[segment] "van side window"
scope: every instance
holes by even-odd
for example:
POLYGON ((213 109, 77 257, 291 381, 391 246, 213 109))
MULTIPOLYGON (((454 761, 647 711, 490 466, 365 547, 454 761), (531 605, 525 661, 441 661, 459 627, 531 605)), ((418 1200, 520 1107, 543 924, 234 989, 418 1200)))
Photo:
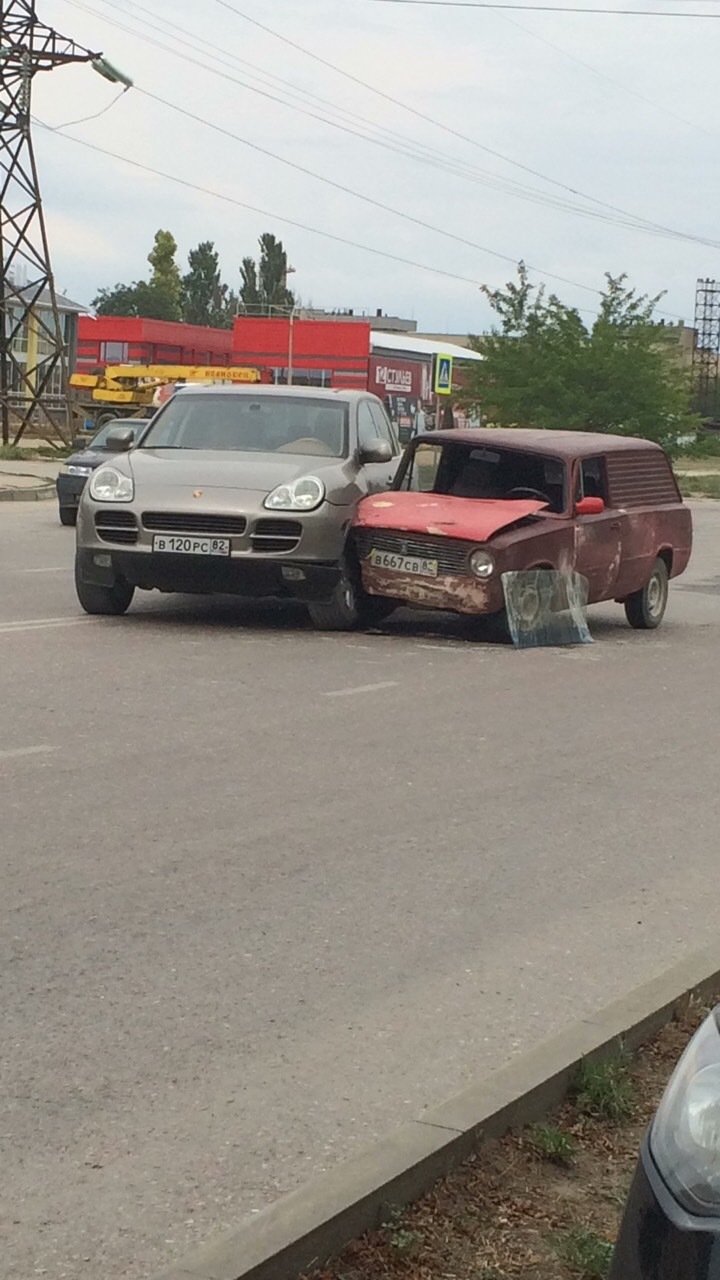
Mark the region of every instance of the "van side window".
POLYGON ((586 497, 601 497, 607 506, 608 499, 607 484, 604 461, 601 457, 583 459, 581 465, 579 499, 586 497))

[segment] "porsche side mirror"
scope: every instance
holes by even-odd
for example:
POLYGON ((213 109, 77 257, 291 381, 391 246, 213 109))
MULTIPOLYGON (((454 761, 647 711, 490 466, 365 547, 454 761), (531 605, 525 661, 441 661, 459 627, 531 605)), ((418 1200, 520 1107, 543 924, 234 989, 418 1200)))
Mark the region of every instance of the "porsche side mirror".
POLYGON ((129 428, 114 428, 108 435, 106 439, 105 446, 108 451, 114 453, 123 453, 128 451, 134 443, 135 434, 133 429, 129 428))
POLYGON ((391 445, 386 441, 378 438, 371 441, 365 446, 360 449, 359 456, 361 464, 377 463, 382 464, 391 462, 393 455, 391 445))

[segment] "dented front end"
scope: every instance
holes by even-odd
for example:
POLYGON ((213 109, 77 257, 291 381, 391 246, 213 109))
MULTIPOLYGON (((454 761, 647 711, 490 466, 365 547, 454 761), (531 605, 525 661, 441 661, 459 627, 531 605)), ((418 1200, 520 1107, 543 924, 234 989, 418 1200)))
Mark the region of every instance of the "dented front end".
POLYGON ((486 501, 408 492, 391 492, 362 501, 355 519, 354 536, 365 592, 413 605, 471 615, 488 615, 502 612, 504 601, 501 573, 515 564, 501 533, 520 533, 522 524, 532 520, 546 504, 536 501, 486 501), (491 563, 487 574, 473 572, 473 554, 485 551, 491 563))
POLYGON ((386 571, 374 566, 367 559, 361 559, 361 567, 363 587, 369 594, 400 600, 411 605, 474 615, 492 614, 500 611, 503 607, 502 585, 499 576, 495 575, 489 580, 481 581, 469 574, 440 575, 433 578, 395 571, 386 571))

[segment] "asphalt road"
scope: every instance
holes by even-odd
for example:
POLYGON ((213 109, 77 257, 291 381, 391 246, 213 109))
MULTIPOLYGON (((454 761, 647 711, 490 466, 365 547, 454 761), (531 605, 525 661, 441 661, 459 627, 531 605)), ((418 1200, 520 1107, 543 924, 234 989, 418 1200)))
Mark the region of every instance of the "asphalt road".
POLYGON ((458 622, 404 613, 378 635, 315 635, 297 608, 144 596, 125 619, 87 619, 77 610, 71 578, 73 532, 59 528, 52 502, 0 507, 0 889, 2 1268, 3 1279, 139 1280, 470 1080, 717 936, 717 769, 720 504, 697 506, 697 549, 690 573, 673 586, 667 621, 658 634, 632 633, 615 605, 592 611, 593 647, 522 652, 470 642, 458 622))

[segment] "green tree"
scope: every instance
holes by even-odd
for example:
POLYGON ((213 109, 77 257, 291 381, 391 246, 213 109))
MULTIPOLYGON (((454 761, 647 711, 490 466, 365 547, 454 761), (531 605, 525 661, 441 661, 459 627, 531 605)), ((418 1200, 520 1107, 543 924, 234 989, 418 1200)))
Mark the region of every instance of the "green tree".
POLYGON ((182 319, 182 280, 176 257, 178 247, 175 239, 170 231, 158 230, 155 236, 153 248, 148 256, 148 261, 152 269, 149 285, 151 292, 151 297, 155 299, 155 318, 178 320, 182 319), (156 314, 159 310, 164 314, 156 314))
POLYGON ((530 283, 526 267, 519 263, 517 279, 498 290, 483 289, 500 323, 487 335, 471 338, 471 346, 485 357, 468 374, 467 399, 494 424, 603 431, 642 436, 673 448, 679 436, 696 431, 699 420, 691 413, 689 377, 680 364, 672 329, 660 325, 652 318, 659 299, 641 295, 627 285, 625 276, 606 275, 597 318, 589 326, 575 309, 530 283))
POLYGON ((175 306, 164 289, 146 281, 139 281, 129 285, 119 284, 112 288, 101 289, 92 304, 98 315, 129 316, 138 316, 147 318, 174 320, 178 318, 175 306))
POLYGON ((212 241, 204 241, 188 254, 189 269, 182 281, 183 320, 187 323, 217 327, 231 327, 237 307, 237 296, 222 282, 218 254, 212 241))
POLYGON ((249 315, 271 315, 278 312, 290 312, 295 305, 295 295, 286 285, 289 272, 287 254, 282 243, 268 232, 259 237, 260 255, 258 262, 248 256, 242 261, 241 270, 242 281, 240 295, 242 309, 249 315))
POLYGON ((125 317, 136 316, 140 313, 137 308, 138 300, 138 284, 125 284, 119 283, 112 287, 101 288, 91 304, 97 314, 103 316, 120 316, 125 317))

